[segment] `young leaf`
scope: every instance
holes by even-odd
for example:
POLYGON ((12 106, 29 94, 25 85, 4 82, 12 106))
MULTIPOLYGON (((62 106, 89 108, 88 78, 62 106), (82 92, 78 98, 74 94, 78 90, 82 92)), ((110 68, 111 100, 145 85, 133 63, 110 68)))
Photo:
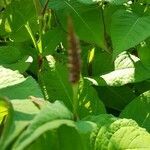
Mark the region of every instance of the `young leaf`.
POLYGON ((96 123, 97 124, 97 128, 91 133, 90 137, 92 149, 98 149, 102 150, 111 149, 135 149, 149 149, 150 147, 150 142, 149 144, 150 138, 150 134, 144 129, 139 127, 137 123, 134 121, 130 119, 118 119, 112 116, 108 115, 100 115, 98 116, 92 116, 85 119, 91 120, 91 121, 96 123), (141 140, 144 139, 144 141, 141 140))

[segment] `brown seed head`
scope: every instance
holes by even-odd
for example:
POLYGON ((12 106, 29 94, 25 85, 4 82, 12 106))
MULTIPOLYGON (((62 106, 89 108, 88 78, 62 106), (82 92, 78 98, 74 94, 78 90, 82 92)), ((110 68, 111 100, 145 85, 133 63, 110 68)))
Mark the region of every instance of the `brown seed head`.
POLYGON ((72 20, 69 16, 68 21, 68 57, 69 61, 68 62, 69 66, 69 70, 70 76, 69 78, 70 82, 74 84, 78 82, 80 78, 80 73, 81 63, 80 50, 81 52, 80 47, 80 45, 79 40, 76 34, 75 33, 72 21, 72 20))

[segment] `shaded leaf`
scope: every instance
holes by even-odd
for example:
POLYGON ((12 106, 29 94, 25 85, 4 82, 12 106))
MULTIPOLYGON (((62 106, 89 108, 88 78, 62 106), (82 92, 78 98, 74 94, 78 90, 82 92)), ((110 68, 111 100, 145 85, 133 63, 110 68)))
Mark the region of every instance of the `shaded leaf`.
POLYGON ((1 47, 0 48, 0 65, 3 65, 4 67, 9 68, 13 70, 17 70, 22 73, 26 71, 30 65, 31 62, 32 64, 32 57, 26 55, 22 55, 20 50, 14 47, 10 46, 3 46, 1 47))
POLYGON ((121 112, 120 117, 123 118, 129 118, 133 119, 142 127, 146 128, 148 132, 149 130, 150 132, 150 108, 149 110, 150 106, 150 91, 146 92, 142 94, 138 97, 133 100, 130 104, 126 106, 124 110, 121 112))
POLYGON ((40 83, 43 88, 43 90, 45 93, 46 98, 50 101, 53 102, 57 100, 63 101, 67 107, 71 110, 72 108, 72 90, 71 86, 69 82, 69 78, 68 71, 67 67, 64 65, 59 63, 55 63, 55 61, 53 57, 48 57, 52 60, 49 60, 49 65, 47 60, 44 61, 44 63, 41 73, 40 71, 39 79, 40 83))
POLYGON ((99 87, 95 87, 100 98, 107 107, 110 108, 120 111, 135 98, 135 95, 132 89, 131 89, 127 86, 116 87, 102 86, 97 86, 99 87))
POLYGON ((59 29, 61 28, 55 28, 51 30, 50 30, 43 35, 42 39, 43 43, 42 42, 43 48, 43 55, 45 56, 53 53, 56 48, 61 41, 62 43, 63 38, 63 34, 62 30, 59 29))
POLYGON ((83 118, 84 117, 90 115, 96 115, 106 113, 106 111, 104 105, 100 99, 99 98, 94 88, 87 83, 83 81, 82 85, 80 82, 80 84, 81 88, 80 86, 79 97, 79 107, 78 109, 79 113, 79 117, 83 118))
POLYGON ((138 54, 141 61, 145 67, 150 67, 150 54, 149 56, 150 52, 150 45, 147 43, 146 45, 138 48, 138 54))

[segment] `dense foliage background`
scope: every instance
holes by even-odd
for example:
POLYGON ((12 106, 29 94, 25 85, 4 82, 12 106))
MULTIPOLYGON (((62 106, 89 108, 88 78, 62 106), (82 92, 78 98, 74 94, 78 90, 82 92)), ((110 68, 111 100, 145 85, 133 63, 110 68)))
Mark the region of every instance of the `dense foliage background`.
POLYGON ((58 150, 121 150, 129 149, 150 150, 150 49, 150 0, 0 0, 0 150, 47 150, 51 149, 58 150))

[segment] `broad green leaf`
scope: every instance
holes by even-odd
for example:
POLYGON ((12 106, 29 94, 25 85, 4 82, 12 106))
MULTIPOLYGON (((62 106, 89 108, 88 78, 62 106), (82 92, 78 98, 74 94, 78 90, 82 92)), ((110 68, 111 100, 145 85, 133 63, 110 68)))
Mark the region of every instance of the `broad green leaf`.
POLYGON ((120 149, 142 149, 140 150, 148 149, 146 150, 150 149, 150 145, 149 143, 150 139, 150 135, 145 129, 141 128, 127 126, 128 127, 123 127, 119 129, 119 130, 115 132, 110 141, 108 147, 108 149, 117 149, 115 150, 120 149))
POLYGON ((104 1, 111 3, 109 4, 121 5, 129 0, 106 0, 104 1))
POLYGON ((61 31, 60 28, 55 28, 51 30, 50 30, 44 34, 42 38, 43 44, 42 42, 43 48, 43 55, 45 56, 53 53, 56 48, 61 41, 62 43, 63 37, 62 29, 61 31))
POLYGON ((150 46, 148 43, 142 47, 139 47, 138 52, 139 57, 141 61, 145 67, 150 67, 150 46))
POLYGON ((85 4, 94 4, 102 1, 100 0, 76 0, 78 1, 85 4))
MULTIPOLYGON (((65 125, 63 126, 59 129, 58 130, 58 137, 62 139, 62 141, 56 143, 60 143, 60 148, 57 149, 60 150, 58 149, 63 150, 77 150, 77 149, 81 150, 85 150, 81 140, 80 134, 77 131, 75 126, 74 125, 73 123, 72 127, 73 128, 70 128, 71 126, 70 124, 70 127, 69 126, 65 126, 68 124, 65 125), (63 140, 64 139, 66 140, 63 140)), ((74 123, 76 122, 72 122, 74 123)))
MULTIPOLYGON (((67 23, 68 15, 70 15, 74 21, 74 25, 76 32, 80 39, 87 42, 96 44, 101 47, 105 49, 106 49, 105 45, 104 44, 104 29, 101 10, 95 6, 89 7, 82 4, 75 0, 70 1, 62 0, 57 0, 55 1, 50 1, 48 6, 56 11, 57 18, 58 18, 63 28, 63 30, 67 31, 67 23)), ((45 0, 41 0, 42 4, 45 4, 46 2, 45 0)))
POLYGON ((14 47, 10 46, 3 46, 1 47, 0 48, 0 65, 2 65, 7 68, 9 68, 13 70, 17 70, 22 73, 26 71, 30 65, 30 64, 32 61, 32 57, 30 56, 25 56, 22 54, 21 54, 20 50, 14 47))
MULTIPOLYGON (((78 130, 81 135, 83 142, 84 142, 87 149, 88 150, 95 149, 93 143, 97 142, 95 141, 95 137, 100 128, 104 126, 104 127, 108 125, 106 124, 110 124, 117 120, 117 118, 112 116, 113 115, 104 114, 100 114, 102 115, 92 116, 88 116, 82 119, 83 120, 76 123, 77 127, 78 130)), ((102 148, 97 148, 100 149, 102 148)), ((104 142, 103 144, 105 144, 104 142)))
POLYGON ((142 41, 144 40, 150 36, 150 16, 146 14, 141 15, 137 14, 134 12, 132 12, 124 10, 118 10, 117 13, 116 11, 112 17, 111 32, 112 44, 113 42, 114 55, 115 57, 120 53, 123 51, 128 50, 128 49, 137 45, 142 41))
MULTIPOLYGON (((32 29, 34 32, 34 34, 36 30, 37 32, 37 23, 35 17, 36 19, 36 14, 35 7, 33 1, 29 0, 15 0, 11 2, 12 3, 8 5, 7 8, 4 13, 5 13, 4 20, 3 18, 4 24, 4 28, 6 28, 6 24, 7 26, 8 30, 10 34, 9 34, 12 40, 15 41, 20 42, 25 41, 30 39, 30 36, 25 27, 25 26, 27 23, 27 22, 31 25, 29 26, 33 26, 32 29), (26 7, 24 7, 24 4, 26 4, 26 7), (6 23, 7 20, 7 24, 6 23), (16 9, 17 8, 19 9, 16 9)), ((7 29, 3 29, 5 30, 7 29)))
POLYGON ((147 92, 146 92, 142 94, 138 97, 133 100, 130 104, 126 106, 124 110, 121 112, 120 117, 123 118, 131 118, 135 120, 140 126, 147 129, 147 131, 150 131, 150 108, 149 110, 150 106, 150 91, 149 91, 147 92))
POLYGON ((150 1, 148 0, 139 0, 139 2, 150 4, 150 1))
POLYGON ((32 135, 24 137, 26 132, 24 132, 20 137, 16 143, 13 147, 13 150, 23 150, 27 148, 27 146, 30 150, 30 143, 31 145, 33 141, 34 146, 37 144, 38 144, 38 147, 39 150, 42 149, 46 150, 48 148, 46 147, 45 146, 46 144, 55 149, 56 150, 77 150, 75 149, 83 150, 83 147, 81 142, 79 133, 76 131, 75 126, 73 121, 69 120, 61 119, 63 120, 54 120, 50 122, 48 122, 42 125, 33 132, 32 135), (56 141, 53 143, 50 142, 54 139, 51 139, 47 134, 47 132, 52 131, 54 131, 55 129, 56 138, 55 135, 50 137, 53 138, 55 138, 56 141), (37 143, 36 142, 41 135, 44 134, 44 141, 45 143, 37 143), (40 147, 39 146, 43 146, 46 148, 40 147), (46 142, 47 140, 47 144, 46 142))
POLYGON ((93 122, 89 121, 85 121, 84 119, 84 121, 80 120, 81 121, 78 121, 75 123, 78 131, 80 134, 82 142, 84 145, 85 150, 91 150, 92 149, 91 145, 90 136, 92 132, 95 132, 93 131, 97 128, 97 124, 93 122))
POLYGON ((79 6, 73 5, 72 3, 68 2, 66 2, 66 8, 62 10, 56 11, 57 16, 61 24, 66 31, 67 31, 67 24, 68 16, 69 14, 72 18, 74 25, 75 30, 80 39, 84 41, 92 44, 96 44, 102 48, 106 49, 106 47, 104 43, 104 29, 102 17, 102 13, 100 9, 96 6, 89 7, 84 5, 84 6, 80 4, 79 6))
POLYGON ((105 1, 110 3, 111 4, 120 5, 128 1, 129 0, 77 0, 80 2, 87 4, 95 4, 96 3, 105 1))
MULTIPOLYGON (((77 0, 70 0, 72 1, 64 0, 51 0, 53 1, 49 1, 48 6, 50 8, 56 10, 60 10, 65 9, 69 6, 67 5, 72 5, 78 7, 80 7, 79 1, 78 3, 77 0)), ((40 0, 40 1, 43 6, 45 5, 47 1, 45 0, 40 0)))
POLYGON ((5 67, 0 66, 0 96, 8 97, 10 99, 25 99, 29 97, 29 96, 42 97, 42 93, 40 89, 38 84, 36 82, 32 77, 24 78, 23 75, 19 74, 19 72, 4 68, 5 67))
POLYGON ((71 112, 61 103, 57 101, 56 102, 52 104, 48 104, 43 107, 38 115, 37 114, 30 125, 22 134, 19 138, 14 147, 14 149, 22 149, 28 146, 40 136, 46 132, 46 131, 53 130, 58 128, 63 124, 68 124, 66 123, 73 125, 73 121, 69 121, 69 120, 73 118, 73 116, 71 112), (65 119, 69 119, 68 121, 65 119))
POLYGON ((139 95, 149 90, 150 90, 150 81, 148 80, 138 83, 134 84, 134 88, 137 94, 139 95))
POLYGON ((82 118, 89 115, 96 115, 106 113, 106 111, 104 105, 100 99, 99 98, 94 88, 87 83, 83 81, 82 85, 80 82, 80 86, 81 86, 79 90, 80 90, 79 93, 79 107, 78 109, 79 113, 79 117, 82 118))
POLYGON ((150 147, 150 142, 149 144, 150 138, 150 134, 144 129, 139 127, 137 123, 134 121, 130 119, 118 119, 114 117, 107 115, 101 115, 96 117, 93 117, 95 116, 89 118, 91 121, 96 122, 98 127, 92 132, 90 137, 92 146, 92 149, 96 150, 97 149, 104 150, 108 149, 112 150, 123 149, 149 149, 150 147), (144 140, 144 141, 142 140, 143 138, 144 140))
POLYGON ((43 92, 45 92, 45 95, 48 100, 52 102, 56 101, 57 100, 63 101, 67 107, 71 110, 72 108, 72 90, 71 86, 69 82, 69 79, 68 70, 66 66, 62 64, 55 62, 54 58, 49 56, 49 58, 47 56, 47 59, 49 59, 49 62, 46 60, 44 62, 43 67, 39 75, 39 79, 40 83, 43 88, 43 92))
POLYGON ((104 126, 105 125, 110 124, 117 120, 119 118, 112 116, 114 115, 108 114, 99 114, 101 115, 92 116, 88 116, 82 119, 82 120, 86 121, 90 121, 97 124, 98 127, 104 126))
POLYGON ((85 78, 88 80, 93 84, 97 86, 104 86, 108 85, 111 86, 121 86, 130 83, 135 83, 140 82, 145 80, 150 79, 150 70, 147 68, 145 68, 138 58, 134 56, 125 53, 121 53, 116 60, 114 65, 116 70, 113 71, 107 74, 102 75, 99 77, 89 78, 85 78))
POLYGON ((120 111, 135 98, 135 95, 132 89, 131 89, 127 86, 116 87, 102 86, 97 86, 99 87, 95 87, 99 96, 99 97, 108 108, 110 108, 120 111))
MULTIPOLYGON (((112 16, 117 10, 125 8, 124 7, 122 4, 121 6, 115 5, 106 5, 104 10, 102 11, 104 11, 104 15, 105 23, 106 32, 109 36, 110 37, 111 37, 111 33, 109 32, 111 32, 111 28, 112 16)), ((112 46, 112 42, 110 45, 112 46)))
POLYGON ((113 70, 113 66, 112 55, 110 54, 105 51, 103 51, 99 49, 95 49, 94 54, 93 60, 91 62, 90 61, 88 66, 89 72, 90 72, 92 76, 94 76, 102 74, 107 73, 113 70))
POLYGON ((21 133, 29 124, 33 119, 35 116, 39 111, 39 109, 30 101, 32 100, 12 100, 11 102, 13 107, 10 111, 12 112, 9 114, 8 115, 8 121, 6 121, 6 125, 5 126, 4 131, 0 140, 0 144, 1 150, 5 150, 6 148, 10 146, 10 145, 21 133))

